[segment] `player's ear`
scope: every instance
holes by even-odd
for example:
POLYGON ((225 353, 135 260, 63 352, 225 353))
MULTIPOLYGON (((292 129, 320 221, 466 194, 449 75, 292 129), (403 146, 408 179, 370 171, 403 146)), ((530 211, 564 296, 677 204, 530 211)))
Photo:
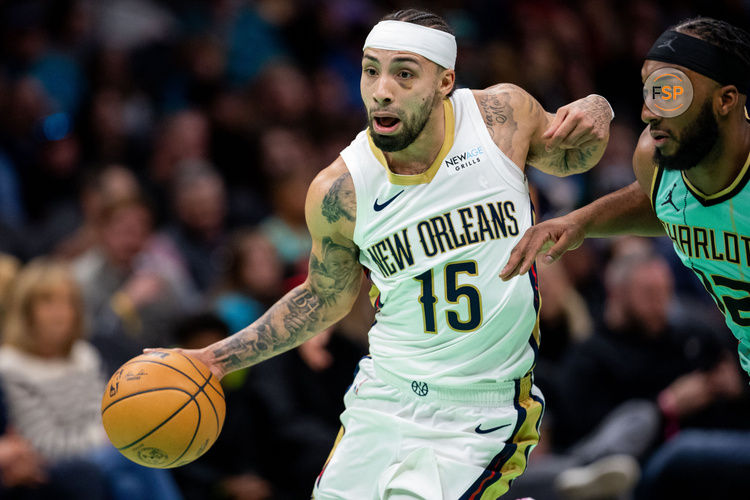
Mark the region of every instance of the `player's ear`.
POLYGON ((724 85, 715 90, 714 95, 714 102, 717 114, 720 116, 727 116, 737 108, 741 107, 740 98, 740 93, 735 85, 724 85))
POLYGON ((445 69, 438 67, 439 87, 439 91, 444 97, 448 95, 453 88, 455 84, 455 71, 451 69, 445 69))

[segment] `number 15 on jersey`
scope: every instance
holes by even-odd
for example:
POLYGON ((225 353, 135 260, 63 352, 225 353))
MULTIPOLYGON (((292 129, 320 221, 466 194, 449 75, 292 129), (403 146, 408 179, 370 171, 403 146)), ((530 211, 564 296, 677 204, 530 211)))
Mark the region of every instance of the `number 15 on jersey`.
POLYGON ((482 313, 481 294, 477 288, 468 283, 460 284, 458 279, 466 277, 460 275, 477 276, 478 270, 476 261, 471 260, 449 263, 443 268, 444 284, 441 290, 436 290, 433 268, 413 278, 421 283, 421 292, 418 300, 422 307, 425 333, 437 334, 436 310, 439 300, 436 291, 442 292, 440 297, 444 297, 446 302, 458 305, 463 297, 468 304, 468 318, 462 318, 456 310, 446 309, 446 322, 451 329, 458 332, 472 332, 482 325, 482 313))

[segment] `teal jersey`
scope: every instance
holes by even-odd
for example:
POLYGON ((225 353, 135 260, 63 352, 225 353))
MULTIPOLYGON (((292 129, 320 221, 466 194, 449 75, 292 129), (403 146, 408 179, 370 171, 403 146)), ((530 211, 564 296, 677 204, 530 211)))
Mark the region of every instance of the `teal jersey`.
POLYGON ((708 196, 693 186, 683 172, 656 169, 653 180, 651 196, 653 207, 674 245, 674 249, 684 265, 693 270, 715 301, 724 316, 728 326, 738 340, 740 357, 743 368, 750 374, 750 184, 750 155, 738 176, 730 186, 718 193, 708 196))

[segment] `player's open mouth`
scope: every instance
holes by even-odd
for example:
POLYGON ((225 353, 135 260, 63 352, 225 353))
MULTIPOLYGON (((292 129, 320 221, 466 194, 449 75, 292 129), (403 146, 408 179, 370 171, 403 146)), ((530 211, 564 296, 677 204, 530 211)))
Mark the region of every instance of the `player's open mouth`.
POLYGON ((671 136, 667 133, 659 130, 651 130, 650 133, 656 145, 659 146, 665 143, 671 136))
POLYGON ((373 128, 376 133, 382 134, 386 134, 394 132, 398 127, 401 122, 397 117, 389 116, 374 116, 373 119, 373 128))

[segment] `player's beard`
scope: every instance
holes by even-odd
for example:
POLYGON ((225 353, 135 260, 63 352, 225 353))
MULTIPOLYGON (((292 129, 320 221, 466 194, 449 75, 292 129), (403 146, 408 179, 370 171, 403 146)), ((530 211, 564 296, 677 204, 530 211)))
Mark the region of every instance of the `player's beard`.
POLYGON ((660 168, 668 170, 677 170, 682 171, 687 170, 701 162, 717 143, 719 135, 718 123, 712 111, 711 102, 706 99, 698 116, 685 130, 679 140, 679 148, 671 155, 664 155, 657 147, 654 153, 654 160, 660 168))
POLYGON ((380 150, 387 152, 395 152, 403 150, 415 141, 422 132, 431 114, 436 99, 440 98, 440 94, 436 92, 432 99, 425 100, 424 103, 411 118, 405 119, 401 119, 401 129, 397 134, 389 135, 382 135, 375 132, 372 126, 373 119, 371 115, 368 125, 373 142, 380 150))

